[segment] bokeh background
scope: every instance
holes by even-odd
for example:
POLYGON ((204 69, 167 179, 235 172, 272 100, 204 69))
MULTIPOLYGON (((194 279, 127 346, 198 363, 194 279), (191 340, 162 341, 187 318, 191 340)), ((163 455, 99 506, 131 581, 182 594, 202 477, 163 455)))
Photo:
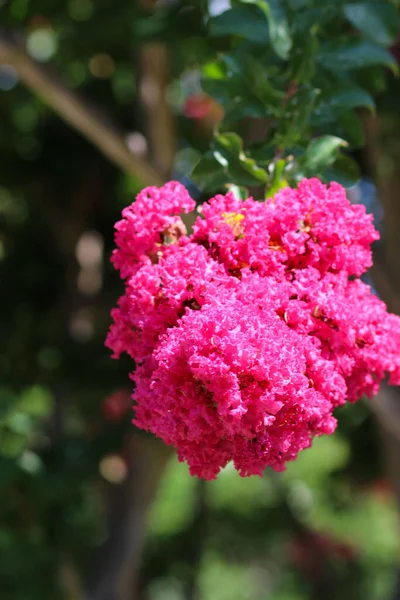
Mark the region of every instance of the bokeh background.
MULTIPOLYGON (((1 281, 0 346, 0 597, 4 600, 306 600, 377 600, 400 597, 396 587, 400 545, 395 489, 400 473, 400 446, 395 446, 399 428, 393 433, 392 448, 387 449, 388 432, 378 426, 368 400, 338 410, 339 427, 335 435, 319 439, 279 476, 268 471, 263 478, 242 479, 228 466, 216 481, 205 483, 189 476, 186 465, 178 463, 174 454, 156 441, 131 428, 129 360, 112 361, 103 341, 110 323, 109 312, 123 288, 108 259, 113 246, 113 224, 143 185, 172 176, 186 183, 199 202, 203 195, 188 179, 192 167, 209 142, 212 129, 221 117, 221 107, 201 92, 199 66, 216 52, 205 36, 200 2, 174 2, 90 0, 0 0, 0 274, 1 281), (152 168, 144 175, 120 148, 125 144, 152 168), (91 127, 83 136, 76 123, 76 105, 91 127), (112 137, 117 147, 113 156, 104 155, 112 137)), ((399 206, 400 83, 389 73, 383 73, 377 87, 378 117, 366 117, 360 145, 353 153, 361 168, 362 178, 351 191, 352 197, 366 204, 380 222, 383 202, 389 222, 391 281, 397 281, 399 206)), ((217 0, 208 6, 213 13, 223 10, 226 3, 217 0)), ((396 295, 390 308, 396 310, 396 295)))

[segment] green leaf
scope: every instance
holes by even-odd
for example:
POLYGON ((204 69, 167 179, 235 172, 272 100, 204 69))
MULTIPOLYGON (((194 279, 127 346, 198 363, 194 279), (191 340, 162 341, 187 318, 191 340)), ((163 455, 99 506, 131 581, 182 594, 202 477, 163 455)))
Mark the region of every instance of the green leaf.
POLYGON ((203 72, 202 86, 205 92, 212 96, 216 101, 225 107, 225 124, 229 124, 245 117, 262 118, 279 115, 279 108, 281 104, 283 93, 272 86, 269 80, 269 74, 264 64, 242 49, 236 49, 235 51, 222 55, 216 63, 214 69, 210 63, 203 72))
POLYGON ((202 71, 205 78, 216 80, 222 80, 226 79, 226 71, 225 66, 221 60, 217 60, 215 61, 209 62, 204 65, 202 71))
POLYGON ((361 147, 365 145, 365 135, 361 120, 358 115, 353 112, 344 112, 336 120, 328 122, 319 126, 319 132, 321 136, 330 135, 346 140, 352 149, 361 147))
POLYGON ((284 175, 285 170, 287 163, 286 159, 279 159, 274 163, 273 167, 272 182, 267 191, 266 198, 273 197, 279 190, 288 185, 288 182, 284 175))
POLYGON ((240 121, 244 118, 262 119, 271 116, 271 115, 267 108, 256 98, 244 98, 236 97, 234 102, 227 106, 225 112, 224 121, 225 125, 229 126, 240 121))
POLYGON ((261 12, 257 6, 244 5, 238 6, 226 11, 219 15, 210 19, 209 24, 209 35, 215 37, 236 36, 257 44, 266 44, 269 37, 268 25, 261 12))
MULTIPOLYGON (((213 97, 218 103, 224 106, 232 104, 233 98, 238 96, 235 95, 235 86, 229 80, 225 79, 224 80, 218 79, 202 79, 202 87, 205 92, 209 95, 213 97)), ((236 92, 240 93, 239 88, 236 92)))
POLYGON ((359 31, 365 35, 368 39, 377 44, 388 46, 395 40, 399 33, 400 23, 400 15, 399 11, 394 5, 380 1, 381 2, 359 2, 349 3, 344 6, 344 13, 350 23, 359 31))
POLYGON ((396 74, 398 70, 396 61, 392 54, 380 46, 367 41, 358 41, 346 44, 328 44, 321 49, 317 58, 320 64, 328 70, 335 72, 346 71, 379 65, 385 66, 389 68, 396 74))
POLYGON ((303 161, 304 168, 306 172, 316 175, 323 169, 333 164, 338 155, 340 148, 347 146, 347 142, 344 140, 338 137, 330 135, 326 135, 312 140, 307 147, 303 161))
POLYGON ((213 151, 214 157, 221 165, 227 174, 231 176, 230 182, 240 186, 247 186, 258 185, 268 181, 268 175, 266 171, 257 165, 255 160, 249 157, 244 153, 242 140, 238 134, 232 132, 228 132, 216 136, 213 145, 213 151))
POLYGON ((269 166, 273 159, 275 155, 276 150, 276 146, 273 140, 269 138, 265 141, 254 144, 251 147, 251 155, 254 160, 259 164, 265 164, 269 166))
POLYGON ((201 189, 214 191, 224 185, 227 180, 227 176, 225 172, 221 167, 220 163, 215 158, 212 152, 207 152, 199 161, 193 169, 191 176, 192 181, 201 189))
POLYGON ((289 25, 284 12, 281 0, 267 0, 269 1, 260 0, 257 4, 265 13, 268 21, 271 44, 277 55, 284 60, 287 60, 292 46, 292 40, 290 34, 289 25))
POLYGON ((268 69, 265 64, 253 56, 247 53, 241 53, 231 58, 231 64, 236 63, 237 73, 241 78, 241 83, 247 84, 252 94, 265 104, 271 106, 279 106, 284 96, 283 92, 273 87, 270 81, 268 69))
POLYGON ((365 145, 365 137, 363 125, 358 115, 353 112, 345 112, 338 118, 338 130, 334 132, 347 140, 352 148, 358 148, 365 145))
POLYGON ((251 186, 263 184, 268 180, 268 175, 266 171, 256 164, 255 160, 249 157, 244 153, 242 140, 237 134, 230 132, 216 135, 211 150, 198 163, 194 169, 191 177, 193 181, 203 189, 211 190, 215 190, 227 183, 235 184, 237 186, 251 186))
POLYGON ((349 86, 329 93, 325 93, 321 98, 320 108, 321 114, 325 111, 330 111, 337 115, 345 111, 361 107, 366 108, 372 112, 375 110, 375 104, 371 95, 364 89, 358 86, 349 86))
POLYGON ((332 167, 325 170, 322 174, 322 178, 326 181, 335 181, 347 188, 353 186, 359 180, 360 176, 359 168, 356 162, 348 156, 340 155, 332 167))
POLYGON ((320 93, 320 90, 316 88, 304 88, 294 94, 286 106, 284 113, 281 117, 280 122, 284 125, 276 137, 276 143, 282 149, 288 149, 302 142, 306 135, 306 139, 310 137, 309 128, 310 118, 313 112, 315 104, 320 93), (286 120, 286 126, 283 124, 286 120))
POLYGON ((238 186, 235 184, 229 184, 225 187, 227 187, 228 192, 232 192, 236 199, 241 200, 245 200, 249 197, 249 193, 246 187, 238 186))
POLYGON ((292 46, 292 41, 289 26, 282 4, 281 0, 245 0, 246 2, 256 4, 264 13, 267 19, 269 27, 269 36, 272 47, 277 55, 284 60, 287 60, 292 46))
POLYGON ((293 23, 293 27, 296 32, 300 32, 302 36, 306 35, 308 31, 313 28, 322 26, 330 22, 337 13, 337 9, 335 5, 331 3, 329 6, 321 6, 310 8, 305 7, 301 10, 297 11, 296 17, 293 23))
POLYGON ((317 36, 312 31, 304 42, 303 47, 297 49, 296 55, 292 59, 293 76, 292 80, 297 83, 309 81, 314 76, 315 70, 315 58, 319 46, 317 36))

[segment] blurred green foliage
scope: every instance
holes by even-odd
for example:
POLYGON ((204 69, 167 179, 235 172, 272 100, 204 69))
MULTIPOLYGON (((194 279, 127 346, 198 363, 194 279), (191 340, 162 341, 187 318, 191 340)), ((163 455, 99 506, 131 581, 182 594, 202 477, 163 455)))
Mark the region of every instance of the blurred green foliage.
MULTIPOLYGON (((208 600, 277 599, 302 599, 314 597, 316 587, 321 590, 321 598, 376 599, 389 597, 394 581, 394 574, 391 567, 400 550, 395 502, 385 482, 368 483, 353 480, 344 474, 352 460, 351 445, 346 435, 338 435, 316 439, 311 449, 302 453, 280 478, 269 472, 262 478, 241 479, 235 470, 228 466, 216 481, 205 483, 205 503, 203 518, 205 532, 197 543, 201 543, 201 557, 195 571, 200 597, 208 600), (310 544, 305 542, 305 528, 314 534, 310 544)), ((185 588, 190 565, 185 564, 187 536, 196 501, 196 483, 188 478, 185 466, 178 463, 174 456, 169 463, 156 502, 151 508, 147 548, 147 565, 143 571, 143 578, 151 600, 165 597, 177 600, 186 599, 185 588), (160 569, 155 580, 151 565, 157 556, 160 569)))
MULTIPOLYGON (((91 145, 59 120, 47 105, 22 85, 13 67, 0 65, 0 160, 0 273, 2 289, 0 319, 0 597, 5 600, 48 600, 72 598, 64 577, 66 564, 84 582, 93 557, 107 536, 107 497, 122 484, 126 445, 132 430, 129 414, 113 419, 105 407, 112 393, 128 386, 129 361, 112 361, 103 345, 109 322, 109 311, 123 287, 109 264, 114 222, 142 185, 141 179, 120 172, 91 145), (84 261, 94 246, 96 259, 92 272, 84 261)), ((158 2, 155 11, 152 2, 72 0, 61 4, 47 0, 0 0, 0 25, 25 36, 31 57, 55 70, 68 87, 89 99, 123 128, 146 142, 146 128, 140 101, 140 51, 145 43, 156 41, 167 44, 170 54, 169 106, 176 120, 177 146, 175 175, 193 186, 189 177, 193 169, 197 195, 234 183, 235 193, 243 193, 243 186, 263 188, 267 195, 301 174, 317 174, 351 183, 357 178, 356 149, 363 143, 357 110, 373 111, 377 92, 396 104, 400 95, 390 73, 398 68, 388 48, 399 32, 398 3, 309 0, 234 2, 219 15, 217 2, 158 2), (191 116, 187 99, 199 96, 204 117, 191 116), (261 139, 247 139, 250 122, 260 123, 261 139), (205 101, 204 91, 225 109, 222 121, 215 104, 205 101)), ((203 600, 303 600, 307 598, 380 600, 392 587, 399 547, 393 496, 383 480, 373 422, 366 403, 341 410, 339 431, 335 436, 319 440, 279 477, 242 479, 228 466, 217 481, 205 484, 189 477, 186 466, 171 458, 155 503, 151 508, 140 577, 141 597, 150 600, 179 600, 198 596, 203 600)))

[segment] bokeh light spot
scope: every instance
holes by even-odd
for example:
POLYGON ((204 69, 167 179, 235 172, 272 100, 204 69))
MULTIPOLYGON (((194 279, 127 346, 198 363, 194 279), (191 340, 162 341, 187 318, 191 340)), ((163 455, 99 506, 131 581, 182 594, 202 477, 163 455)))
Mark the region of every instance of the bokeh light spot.
POLYGON ((105 480, 109 482, 114 484, 118 484, 122 483, 125 479, 127 475, 127 466, 125 461, 122 457, 117 454, 110 454, 102 458, 99 464, 99 469, 100 473, 105 480))
POLYGON ((27 36, 27 50, 29 54, 39 62, 48 62, 55 53, 57 49, 57 40, 55 32, 50 28, 41 28, 33 31, 27 36))
POLYGON ((0 65, 0 91, 8 91, 14 88, 18 82, 18 76, 16 70, 10 65, 0 65))
POLYGON ((89 64, 89 69, 93 76, 100 78, 107 78, 111 76, 114 71, 115 67, 114 61, 110 55, 104 53, 100 53, 95 55, 90 59, 89 64))
POLYGON ((90 19, 93 14, 94 10, 94 3, 90 0, 70 0, 68 4, 68 12, 71 18, 76 21, 86 21, 90 19))

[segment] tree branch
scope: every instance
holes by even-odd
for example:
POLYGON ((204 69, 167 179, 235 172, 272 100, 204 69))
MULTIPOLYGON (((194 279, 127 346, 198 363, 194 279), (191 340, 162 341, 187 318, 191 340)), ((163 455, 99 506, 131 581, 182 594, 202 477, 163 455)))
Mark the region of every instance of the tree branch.
POLYGON ((148 43, 143 46, 140 51, 141 78, 140 89, 140 95, 146 118, 148 135, 150 142, 154 166, 167 178, 171 175, 175 152, 175 141, 173 117, 167 101, 166 92, 169 74, 168 51, 164 43, 148 43))
POLYGON ((162 185, 163 179, 147 162, 132 153, 126 143, 122 134, 116 130, 98 110, 94 109, 61 82, 56 75, 34 61, 26 52, 22 43, 12 34, 0 32, 0 63, 12 66, 16 71, 21 80, 62 118, 65 122, 78 131, 85 137, 105 156, 113 163, 121 169, 139 178, 147 185, 162 185))
POLYGON ((86 600, 130 600, 137 597, 137 576, 146 530, 146 521, 147 511, 155 497, 160 479, 166 464, 173 450, 152 437, 134 433, 129 440, 128 452, 130 463, 127 479, 116 491, 115 496, 112 500, 109 518, 109 535, 101 550, 94 573, 94 580, 89 584, 86 600))

